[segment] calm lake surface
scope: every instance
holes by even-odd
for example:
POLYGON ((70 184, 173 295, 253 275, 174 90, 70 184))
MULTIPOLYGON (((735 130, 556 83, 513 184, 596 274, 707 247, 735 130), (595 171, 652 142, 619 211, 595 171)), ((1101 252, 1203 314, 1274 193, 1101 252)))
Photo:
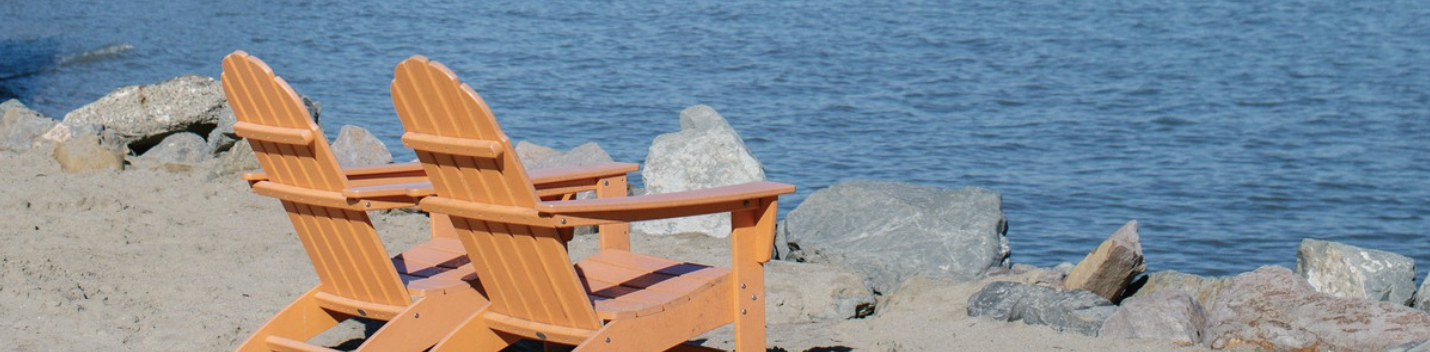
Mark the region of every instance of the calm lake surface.
POLYGON ((1231 274, 1270 264, 1293 266, 1298 242, 1310 236, 1405 254, 1430 265, 1430 19, 1430 5, 1422 0, 1312 1, 681 1, 625 3, 571 1, 419 3, 403 1, 0 1, 0 92, 57 118, 123 85, 155 83, 185 73, 218 77, 221 57, 239 48, 264 59, 302 93, 322 102, 325 130, 333 134, 344 124, 362 125, 383 139, 401 161, 414 157, 397 139, 402 131, 387 94, 393 66, 416 53, 444 62, 485 97, 512 138, 564 149, 595 140, 620 161, 640 162, 656 135, 678 130, 678 111, 693 104, 710 104, 728 118, 765 166, 769 179, 796 184, 800 193, 783 199, 786 212, 815 190, 851 179, 897 180, 946 187, 980 186, 1002 193, 1015 262, 1043 265, 1077 261, 1123 223, 1137 218, 1150 270, 1172 269, 1201 274, 1231 274))

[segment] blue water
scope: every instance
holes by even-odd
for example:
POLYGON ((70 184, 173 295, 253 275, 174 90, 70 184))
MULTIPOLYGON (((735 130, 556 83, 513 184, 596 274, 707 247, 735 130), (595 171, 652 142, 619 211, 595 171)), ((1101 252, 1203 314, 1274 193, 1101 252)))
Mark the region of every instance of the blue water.
POLYGON ((783 199, 786 211, 814 191, 850 179, 898 180, 947 187, 982 186, 1002 193, 1015 262, 1043 265, 1076 261, 1125 221, 1138 219, 1150 270, 1173 269, 1202 274, 1229 274, 1267 264, 1292 265, 1298 240, 1313 237, 1390 250, 1430 263, 1430 52, 1430 7, 1423 0, 1309 1, 681 1, 625 3, 567 1, 426 3, 326 1, 0 1, 0 72, 0 90, 56 118, 123 85, 152 83, 185 73, 218 76, 221 56, 240 48, 263 58, 301 92, 322 102, 327 132, 346 124, 363 125, 385 140, 401 161, 413 155, 402 147, 387 88, 394 64, 417 53, 444 62, 485 97, 512 138, 565 149, 596 140, 618 160, 639 162, 656 135, 678 130, 678 111, 693 104, 710 104, 728 118, 766 168, 769 179, 796 184, 801 192, 783 199))

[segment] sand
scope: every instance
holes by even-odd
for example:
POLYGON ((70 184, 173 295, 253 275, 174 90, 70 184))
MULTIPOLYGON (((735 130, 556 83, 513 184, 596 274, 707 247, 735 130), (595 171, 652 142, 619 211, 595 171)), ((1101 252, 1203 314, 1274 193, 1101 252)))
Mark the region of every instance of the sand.
MULTIPOLYGON (((78 174, 63 173, 46 153, 0 152, 0 261, 0 305, 7 313, 0 326, 0 351, 95 350, 144 351, 229 351, 292 299, 316 284, 317 278, 278 201, 249 193, 246 184, 233 175, 213 178, 202 168, 187 172, 136 169, 78 174)), ((822 323, 770 325, 768 330, 770 349, 788 351, 1108 351, 1195 351, 1201 347, 1179 347, 1164 341, 1102 339, 1056 332, 1050 328, 967 317, 966 299, 988 281, 962 283, 916 278, 882 300, 875 317, 822 323)), ((691 236, 652 237, 635 234, 632 243, 635 250, 699 263, 728 263, 728 240, 691 236)), ((372 214, 390 252, 395 253, 426 239, 428 219, 421 213, 395 211, 372 214)), ((313 340, 329 346, 352 346, 372 327, 355 321, 313 340)), ((572 241, 573 258, 589 254, 595 246, 595 236, 583 235, 572 241)), ((707 333, 707 345, 729 349, 731 327, 707 333)))

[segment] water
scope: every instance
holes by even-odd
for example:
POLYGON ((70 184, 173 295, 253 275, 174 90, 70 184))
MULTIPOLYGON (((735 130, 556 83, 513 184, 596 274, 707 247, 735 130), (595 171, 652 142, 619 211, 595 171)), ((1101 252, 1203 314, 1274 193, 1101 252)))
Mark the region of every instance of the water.
POLYGON ((220 58, 238 48, 263 58, 302 93, 323 102, 325 130, 334 133, 343 123, 365 126, 393 147, 399 161, 413 157, 397 140, 401 132, 387 92, 393 66, 413 53, 444 62, 485 97, 511 137, 563 149, 596 140, 618 160, 639 162, 656 135, 678 130, 677 111, 694 104, 710 104, 726 116, 765 166, 770 179, 799 185, 800 193, 784 198, 785 212, 814 191, 850 179, 898 180, 947 187, 982 186, 1003 193, 1015 262, 1043 265, 1075 261, 1130 218, 1140 220, 1149 267, 1215 275, 1246 271, 1265 264, 1293 265, 1297 241, 1309 236, 1393 251, 1430 264, 1430 259, 1430 32, 1430 7, 1419 1, 1233 1, 1155 2, 1119 1, 678 1, 631 4, 560 1, 429 4, 389 1, 370 4, 342 1, 34 1, 0 0, 0 71, 0 95, 14 96, 56 118, 123 85, 152 83, 185 73, 218 76, 220 58))

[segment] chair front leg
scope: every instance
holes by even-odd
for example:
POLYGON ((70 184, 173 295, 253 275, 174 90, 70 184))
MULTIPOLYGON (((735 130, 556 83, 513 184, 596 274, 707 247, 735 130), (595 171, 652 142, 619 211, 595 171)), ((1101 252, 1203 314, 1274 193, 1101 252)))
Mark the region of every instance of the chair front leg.
POLYGON ((732 212, 732 264, 734 279, 731 284, 735 299, 734 305, 735 351, 765 351, 766 343, 766 301, 764 283, 764 263, 769 260, 773 242, 773 233, 778 201, 774 197, 760 200, 759 206, 751 210, 732 212))

